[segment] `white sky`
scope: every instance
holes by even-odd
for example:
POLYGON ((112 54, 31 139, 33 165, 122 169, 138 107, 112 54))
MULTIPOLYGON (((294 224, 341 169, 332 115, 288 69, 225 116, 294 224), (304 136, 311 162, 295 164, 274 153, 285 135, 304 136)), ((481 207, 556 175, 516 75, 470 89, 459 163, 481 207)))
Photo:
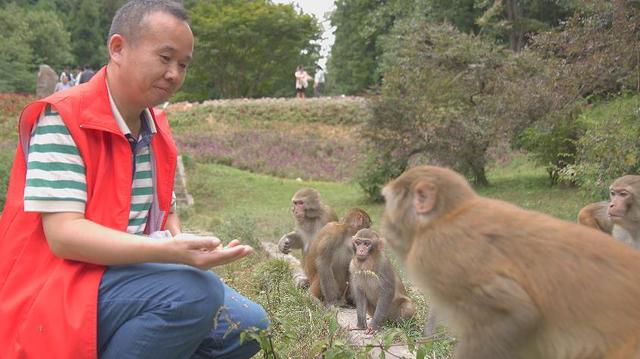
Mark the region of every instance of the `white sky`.
POLYGON ((301 9, 303 13, 314 14, 319 21, 323 29, 323 33, 321 43, 321 49, 320 53, 322 57, 319 62, 326 69, 325 65, 326 63, 326 58, 334 41, 333 29, 331 27, 329 19, 329 14, 335 7, 334 0, 272 0, 273 3, 282 4, 294 4, 294 8, 301 9))

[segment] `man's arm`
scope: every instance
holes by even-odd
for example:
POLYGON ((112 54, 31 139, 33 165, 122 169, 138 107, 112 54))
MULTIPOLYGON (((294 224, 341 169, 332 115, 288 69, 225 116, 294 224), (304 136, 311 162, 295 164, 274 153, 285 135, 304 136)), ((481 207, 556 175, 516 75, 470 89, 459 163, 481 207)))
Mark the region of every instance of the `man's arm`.
POLYGON ((130 234, 108 228, 86 219, 82 213, 60 212, 58 213, 42 213, 43 228, 50 247, 55 255, 62 258, 103 265, 121 265, 148 262, 171 263, 181 263, 204 269, 228 263, 241 258, 253 252, 251 246, 241 245, 236 241, 223 248, 219 246, 220 242, 216 237, 202 237, 195 239, 181 239, 153 240, 140 236, 130 234))
POLYGON ((168 214, 168 217, 166 223, 166 229, 170 231, 171 235, 175 237, 181 233, 181 223, 177 214, 172 212, 168 214))

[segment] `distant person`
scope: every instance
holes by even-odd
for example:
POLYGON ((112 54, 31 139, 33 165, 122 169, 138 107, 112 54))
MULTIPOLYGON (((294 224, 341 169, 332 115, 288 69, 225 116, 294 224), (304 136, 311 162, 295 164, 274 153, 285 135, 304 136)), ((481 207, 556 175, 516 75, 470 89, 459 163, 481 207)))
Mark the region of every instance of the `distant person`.
POLYGON ((72 85, 73 86, 78 85, 83 70, 80 66, 76 66, 73 70, 74 75, 75 73, 74 80, 75 80, 72 85))
POLYGON ((325 75, 325 73, 323 69, 320 65, 317 65, 316 70, 316 72, 314 76, 314 97, 318 97, 322 96, 322 92, 324 91, 325 75))
POLYGON ((81 84, 87 82, 93 77, 95 73, 89 64, 84 64, 84 69, 80 76, 78 80, 78 84, 81 84))
POLYGON ((69 80, 69 79, 65 73, 62 73, 60 77, 60 81, 56 84, 54 91, 55 92, 57 92, 65 90, 71 87, 72 87, 72 83, 69 80))
POLYGON ((61 73, 59 79, 60 83, 61 81, 62 83, 63 75, 67 77, 67 81, 69 82, 69 86, 73 86, 75 79, 69 66, 65 66, 63 71, 61 73))
POLYGON ((295 81, 296 91, 296 97, 303 99, 306 97, 305 92, 308 85, 308 81, 310 77, 302 65, 298 65, 295 75, 296 83, 295 81))

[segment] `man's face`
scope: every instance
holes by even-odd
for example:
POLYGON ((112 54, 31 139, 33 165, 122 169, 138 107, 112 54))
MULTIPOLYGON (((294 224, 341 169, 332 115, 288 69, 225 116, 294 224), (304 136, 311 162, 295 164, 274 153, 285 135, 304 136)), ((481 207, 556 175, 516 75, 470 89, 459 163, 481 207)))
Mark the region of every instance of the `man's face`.
POLYGON ((126 84, 128 100, 133 104, 143 107, 153 107, 166 101, 182 86, 186 73, 187 67, 191 61, 193 49, 193 35, 187 23, 164 12, 153 12, 143 19, 140 33, 135 41, 125 41, 121 65, 121 71, 119 80, 126 84))

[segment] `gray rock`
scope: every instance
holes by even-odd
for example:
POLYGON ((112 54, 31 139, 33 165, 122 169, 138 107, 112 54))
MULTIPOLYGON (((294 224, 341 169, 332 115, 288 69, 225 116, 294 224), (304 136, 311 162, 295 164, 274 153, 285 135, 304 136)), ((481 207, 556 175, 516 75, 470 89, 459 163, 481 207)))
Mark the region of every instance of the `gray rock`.
POLYGON ((45 64, 39 66, 39 70, 37 76, 36 97, 41 98, 51 95, 54 91, 56 84, 58 81, 58 76, 54 70, 49 66, 45 64))

